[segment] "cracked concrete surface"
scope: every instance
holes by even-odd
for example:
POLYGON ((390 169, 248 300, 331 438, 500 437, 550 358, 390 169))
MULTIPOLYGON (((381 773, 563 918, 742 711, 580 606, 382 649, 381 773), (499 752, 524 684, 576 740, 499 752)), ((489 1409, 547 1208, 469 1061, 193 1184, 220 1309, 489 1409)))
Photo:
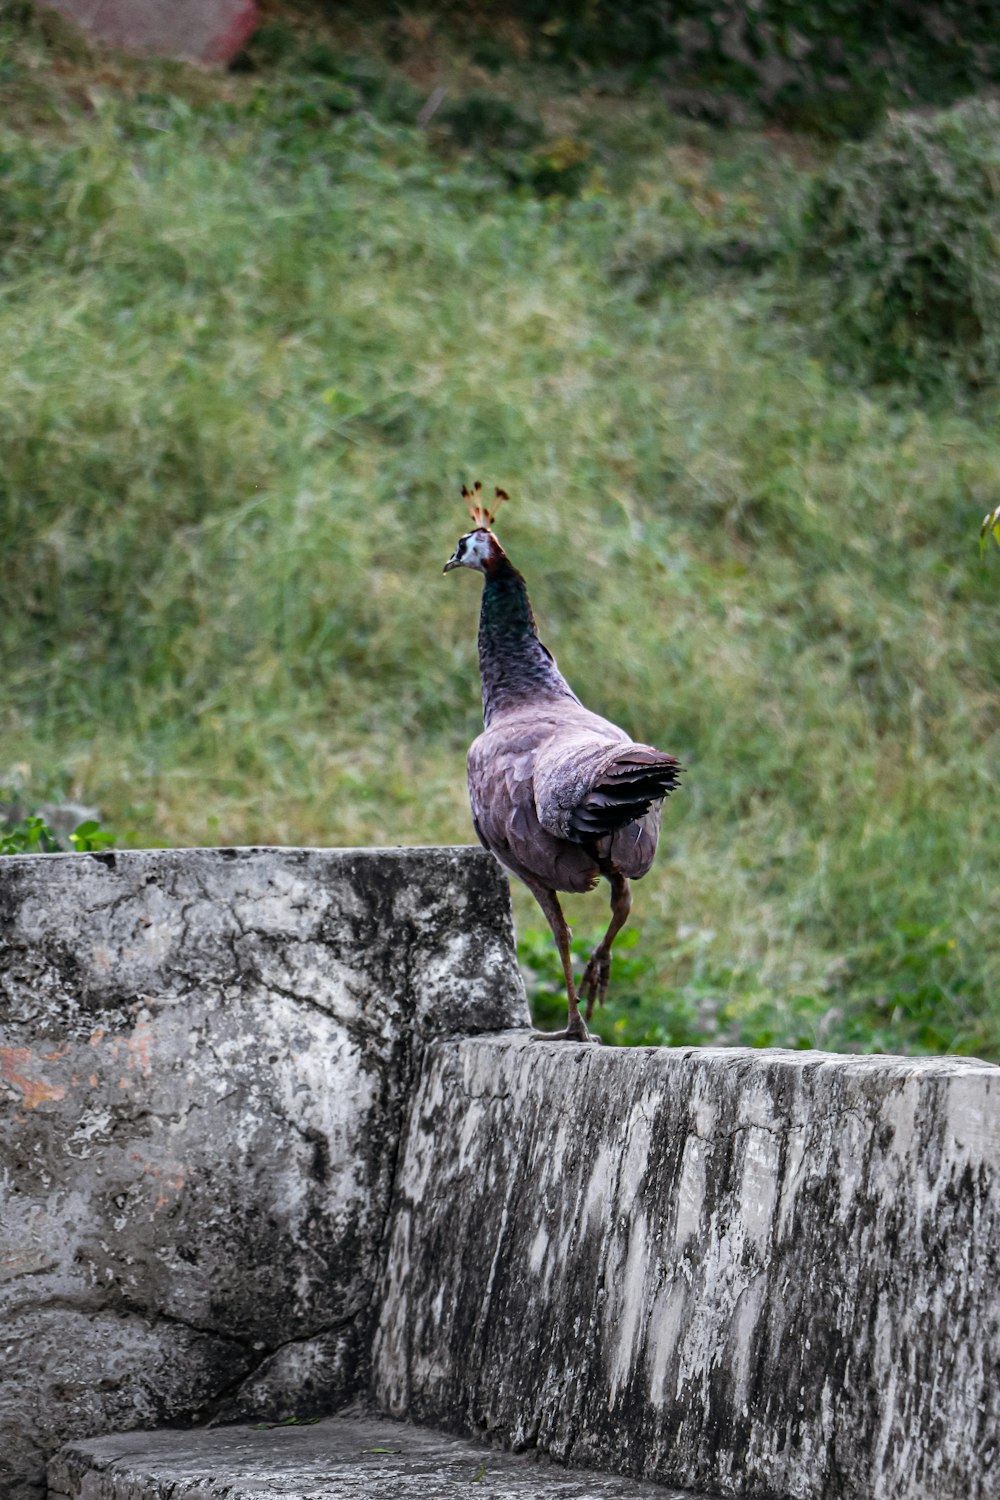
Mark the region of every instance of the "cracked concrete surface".
POLYGON ((526 1024, 527 1013, 515 963, 506 882, 482 850, 254 850, 165 851, 8 858, 0 861, 0 1031, 0 1494, 7 1500, 41 1500, 45 1457, 65 1438, 156 1423, 327 1412, 364 1386, 385 1224, 407 1103, 423 1046, 431 1037, 526 1024))
POLYGON ((712 1049, 609 1049, 536 1046, 514 1036, 435 1043, 426 1054, 394 1197, 386 1278, 373 1358, 374 1393, 382 1409, 588 1464, 699 1491, 782 1500, 991 1500, 1000 1492, 1000 1172, 1000 1068, 973 1060, 866 1057, 712 1049))

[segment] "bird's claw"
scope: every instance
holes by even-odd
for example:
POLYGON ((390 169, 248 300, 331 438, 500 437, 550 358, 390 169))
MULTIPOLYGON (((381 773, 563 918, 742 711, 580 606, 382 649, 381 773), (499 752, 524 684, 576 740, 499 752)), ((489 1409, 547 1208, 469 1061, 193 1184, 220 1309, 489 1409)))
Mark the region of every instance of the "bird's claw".
POLYGON ((580 1043, 601 1044, 601 1039, 597 1036, 589 1033, 581 1017, 578 1026, 571 1021, 565 1029, 555 1032, 533 1031, 530 1038, 531 1042, 540 1041, 561 1041, 566 1040, 580 1043))
POLYGON ((611 961, 610 953, 597 948, 592 954, 580 983, 580 996, 586 1001, 585 1020, 590 1021, 595 1003, 603 1006, 609 982, 611 961))

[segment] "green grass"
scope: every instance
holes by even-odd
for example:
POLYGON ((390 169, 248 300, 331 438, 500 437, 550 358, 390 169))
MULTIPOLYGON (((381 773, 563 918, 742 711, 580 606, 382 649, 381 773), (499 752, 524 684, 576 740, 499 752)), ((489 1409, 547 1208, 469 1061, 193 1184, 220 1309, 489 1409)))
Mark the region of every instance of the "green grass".
MULTIPOLYGON (((8 31, 0 86, 20 102, 0 132, 0 431, 0 563, 4 588, 1 782, 96 801, 122 844, 469 842, 463 751, 479 728, 475 582, 439 571, 464 526, 459 483, 479 477, 512 493, 499 534, 527 578, 544 637, 588 704, 682 758, 689 775, 668 809, 658 863, 635 892, 633 947, 622 947, 601 1029, 610 1040, 739 1042, 1000 1055, 1000 885, 998 557, 979 558, 978 524, 1000 490, 1000 449, 982 412, 917 409, 900 392, 860 393, 814 359, 809 329, 795 322, 780 260, 749 274, 697 255, 721 237, 776 238, 806 179, 795 151, 760 137, 662 131, 656 104, 588 126, 599 164, 588 191, 572 202, 504 190, 483 161, 432 151, 419 131, 370 113, 325 110, 314 78, 230 79, 213 96, 180 69, 123 73, 82 107, 62 91, 40 130, 47 52, 8 31)), ((554 957, 530 897, 515 897, 540 1018, 556 1015, 554 957)), ((586 949, 606 915, 598 894, 568 903, 586 949)))

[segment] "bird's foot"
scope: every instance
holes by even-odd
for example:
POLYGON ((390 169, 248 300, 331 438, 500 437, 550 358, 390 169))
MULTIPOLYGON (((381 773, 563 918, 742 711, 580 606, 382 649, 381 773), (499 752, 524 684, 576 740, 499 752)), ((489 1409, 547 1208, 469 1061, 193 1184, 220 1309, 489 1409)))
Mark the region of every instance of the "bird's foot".
POLYGON ((589 1032, 582 1017, 578 1015, 575 1019, 570 1021, 565 1029, 554 1032, 532 1031, 530 1041, 573 1041, 581 1043, 601 1044, 601 1039, 589 1032))
POLYGON ((603 1006, 610 978, 611 954, 598 947, 592 954, 580 983, 579 992, 581 998, 585 1000, 585 1018, 589 1021, 596 1003, 603 1006))

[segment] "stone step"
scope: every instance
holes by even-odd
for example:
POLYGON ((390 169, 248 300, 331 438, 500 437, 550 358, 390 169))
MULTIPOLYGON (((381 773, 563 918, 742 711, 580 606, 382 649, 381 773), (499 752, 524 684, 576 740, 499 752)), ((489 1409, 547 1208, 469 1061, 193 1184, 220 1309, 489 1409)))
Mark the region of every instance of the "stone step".
POLYGON ((48 1473, 49 1500, 250 1500, 389 1500, 451 1500, 465 1494, 497 1500, 643 1500, 694 1500, 680 1492, 625 1477, 564 1468, 533 1453, 514 1455, 430 1429, 376 1417, 351 1415, 328 1418, 312 1425, 230 1427, 124 1433, 68 1443, 51 1460, 48 1473))

